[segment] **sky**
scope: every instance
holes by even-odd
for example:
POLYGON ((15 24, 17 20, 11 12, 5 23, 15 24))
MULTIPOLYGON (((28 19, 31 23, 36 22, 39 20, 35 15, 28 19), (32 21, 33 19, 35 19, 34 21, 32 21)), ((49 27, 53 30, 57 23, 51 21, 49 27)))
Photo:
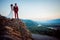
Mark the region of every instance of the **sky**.
POLYGON ((10 4, 12 4, 17 3, 17 4, 19 8, 19 13, 18 11, 19 17, 19 18, 26 19, 39 20, 45 20, 58 19, 59 18, 60 20, 60 0, 0 0, 0 14, 4 16, 8 16, 11 10, 10 8, 10 4))

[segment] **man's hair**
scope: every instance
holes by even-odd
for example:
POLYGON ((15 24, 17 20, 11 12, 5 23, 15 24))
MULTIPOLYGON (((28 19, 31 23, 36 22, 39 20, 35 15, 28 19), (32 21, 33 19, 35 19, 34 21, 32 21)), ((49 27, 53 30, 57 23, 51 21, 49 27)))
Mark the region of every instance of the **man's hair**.
POLYGON ((17 5, 17 3, 14 4, 17 5))

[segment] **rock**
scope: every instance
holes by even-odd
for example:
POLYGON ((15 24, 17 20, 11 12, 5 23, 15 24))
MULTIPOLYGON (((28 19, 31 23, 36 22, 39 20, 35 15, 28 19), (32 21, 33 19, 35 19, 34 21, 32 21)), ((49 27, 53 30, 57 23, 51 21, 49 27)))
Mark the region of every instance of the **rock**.
POLYGON ((10 19, 0 15, 0 40, 32 40, 32 37, 30 31, 29 33, 29 29, 28 31, 25 25, 21 20, 22 19, 10 19))

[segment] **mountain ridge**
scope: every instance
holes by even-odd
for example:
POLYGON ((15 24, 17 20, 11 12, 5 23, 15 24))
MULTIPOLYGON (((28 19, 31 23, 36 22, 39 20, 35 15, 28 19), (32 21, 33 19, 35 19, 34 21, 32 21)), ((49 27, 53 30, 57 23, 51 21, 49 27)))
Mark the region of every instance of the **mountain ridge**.
POLYGON ((7 18, 3 16, 0 15, 0 40, 32 40, 31 34, 29 30, 27 30, 26 25, 20 20, 22 19, 13 19, 7 18))
POLYGON ((28 20, 25 19, 24 21, 22 18, 23 23, 24 22, 28 27, 31 26, 32 23, 32 27, 35 26, 42 25, 46 26, 44 25, 49 26, 47 25, 52 26, 59 26, 60 28, 60 19, 56 19, 45 21, 37 21, 26 19, 28 20), (27 24, 28 24, 29 25, 27 25, 27 24))

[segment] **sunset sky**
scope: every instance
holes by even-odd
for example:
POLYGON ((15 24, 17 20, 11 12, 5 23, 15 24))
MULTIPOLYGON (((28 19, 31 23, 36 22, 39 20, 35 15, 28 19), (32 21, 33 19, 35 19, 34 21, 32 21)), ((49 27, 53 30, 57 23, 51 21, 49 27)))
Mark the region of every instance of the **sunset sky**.
POLYGON ((17 3, 17 4, 19 8, 19 18, 26 19, 39 20, 45 20, 56 19, 60 18, 60 0, 0 0, 0 14, 4 16, 8 16, 11 10, 10 9, 10 4, 12 4, 17 3))

